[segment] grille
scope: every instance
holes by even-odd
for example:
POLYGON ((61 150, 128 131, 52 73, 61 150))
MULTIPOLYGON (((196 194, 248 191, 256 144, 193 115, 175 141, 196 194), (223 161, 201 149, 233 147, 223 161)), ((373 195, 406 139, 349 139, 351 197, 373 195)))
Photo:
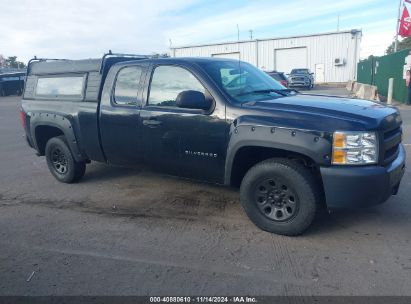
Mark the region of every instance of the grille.
POLYGON ((401 142, 402 134, 402 128, 400 127, 395 127, 397 128, 384 132, 383 143, 383 149, 384 153, 383 164, 386 165, 393 161, 398 155, 399 151, 399 146, 401 142))
POLYGON ((293 77, 292 80, 295 81, 303 81, 306 79, 303 77, 293 77))

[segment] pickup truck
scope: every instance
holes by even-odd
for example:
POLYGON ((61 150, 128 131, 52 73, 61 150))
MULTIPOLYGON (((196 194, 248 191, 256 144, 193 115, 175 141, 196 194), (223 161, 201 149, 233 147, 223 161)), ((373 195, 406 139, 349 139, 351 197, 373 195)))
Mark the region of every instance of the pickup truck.
POLYGON ((261 229, 282 235, 299 235, 307 229, 320 209, 359 208, 381 203, 397 192, 405 169, 405 153, 402 144, 402 121, 398 109, 370 101, 301 93, 284 87, 261 70, 247 63, 236 60, 212 58, 154 58, 147 56, 118 55, 110 53, 99 59, 67 60, 34 59, 29 62, 21 109, 21 120, 28 143, 41 156, 45 156, 50 173, 60 182, 69 183, 79 181, 85 173, 86 165, 92 161, 125 166, 147 166, 165 173, 239 188, 241 204, 252 222, 261 229))

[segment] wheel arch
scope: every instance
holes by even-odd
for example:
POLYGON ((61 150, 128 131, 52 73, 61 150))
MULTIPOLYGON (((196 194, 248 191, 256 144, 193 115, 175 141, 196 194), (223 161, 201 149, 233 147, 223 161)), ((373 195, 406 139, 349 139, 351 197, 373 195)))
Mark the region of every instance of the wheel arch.
POLYGON ((32 131, 32 135, 34 146, 38 153, 38 154, 43 156, 45 152, 45 148, 47 141, 53 137, 64 135, 68 146, 73 156, 76 161, 84 161, 88 158, 82 153, 76 136, 71 123, 69 119, 64 117, 60 115, 47 113, 32 113, 30 116, 30 128, 32 131))
POLYGON ((315 172, 315 174, 319 173, 319 168, 314 159, 307 155, 296 149, 285 149, 271 146, 261 143, 254 143, 252 144, 246 144, 239 146, 236 150, 228 164, 225 177, 225 183, 232 186, 237 187, 240 185, 243 178, 249 169, 258 163, 271 158, 283 158, 292 159, 300 162, 315 172))
POLYGON ((228 185, 234 185, 238 184, 238 178, 241 180, 245 173, 244 171, 257 163, 266 159, 275 157, 290 158, 296 158, 313 168, 330 165, 331 153, 331 140, 326 132, 289 128, 277 126, 262 125, 241 122, 231 127, 225 165, 224 183, 228 185))

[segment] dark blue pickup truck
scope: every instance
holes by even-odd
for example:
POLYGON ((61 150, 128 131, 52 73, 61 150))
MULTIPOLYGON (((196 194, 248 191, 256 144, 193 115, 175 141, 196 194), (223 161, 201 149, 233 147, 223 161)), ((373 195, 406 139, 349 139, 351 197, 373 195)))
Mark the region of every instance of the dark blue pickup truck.
POLYGON ((109 53, 100 59, 76 60, 33 59, 29 63, 21 110, 21 119, 29 145, 46 158, 49 169, 57 180, 67 183, 76 182, 85 174, 87 164, 94 161, 118 165, 135 166, 144 165, 166 173, 240 188, 241 203, 250 219, 261 229, 283 235, 299 235, 312 223, 319 208, 358 208, 382 203, 397 192, 405 169, 405 153, 402 144, 402 121, 397 109, 370 101, 327 96, 300 94, 284 87, 265 73, 247 63, 234 60, 207 58, 152 58, 145 56, 117 55, 109 53))
POLYGON ((17 95, 21 95, 23 91, 25 75, 27 73, 23 72, 12 72, 10 73, 0 73, 0 96, 17 95))

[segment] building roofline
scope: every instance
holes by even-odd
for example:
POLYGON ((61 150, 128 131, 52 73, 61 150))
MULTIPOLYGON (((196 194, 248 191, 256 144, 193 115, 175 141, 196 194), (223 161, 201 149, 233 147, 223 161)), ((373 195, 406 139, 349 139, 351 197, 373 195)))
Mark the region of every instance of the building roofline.
POLYGON ((182 46, 170 47, 170 50, 189 48, 197 47, 214 46, 216 45, 235 44, 252 42, 261 41, 274 40, 278 40, 296 38, 301 38, 317 36, 322 36, 340 34, 346 34, 348 33, 353 34, 362 33, 362 30, 356 29, 350 29, 352 30, 339 31, 331 32, 327 32, 315 34, 298 35, 279 37, 265 38, 259 39, 232 41, 221 42, 213 43, 202 44, 192 45, 186 45, 182 46))

